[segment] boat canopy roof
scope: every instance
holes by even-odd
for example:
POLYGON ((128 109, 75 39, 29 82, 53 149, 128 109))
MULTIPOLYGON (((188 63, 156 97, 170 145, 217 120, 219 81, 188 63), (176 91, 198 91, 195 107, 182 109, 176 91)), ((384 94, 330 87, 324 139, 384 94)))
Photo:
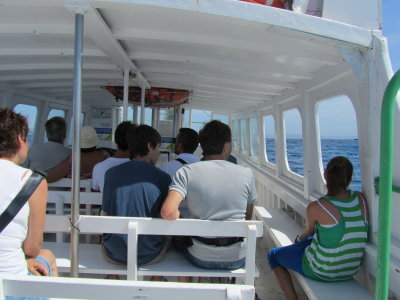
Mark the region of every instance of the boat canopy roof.
POLYGON ((6 90, 51 100, 72 100, 73 90, 74 12, 84 12, 83 91, 83 100, 85 104, 96 106, 108 106, 115 103, 115 98, 102 87, 111 85, 123 87, 123 72, 127 67, 131 73, 130 86, 190 90, 190 97, 184 108, 205 109, 222 113, 233 114, 267 105, 280 98, 288 90, 294 89, 299 82, 313 79, 325 68, 336 67, 343 63, 343 49, 362 51, 370 47, 372 42, 372 31, 364 28, 266 6, 231 0, 94 0, 90 1, 18 0, 0 0, 0 90, 6 90))

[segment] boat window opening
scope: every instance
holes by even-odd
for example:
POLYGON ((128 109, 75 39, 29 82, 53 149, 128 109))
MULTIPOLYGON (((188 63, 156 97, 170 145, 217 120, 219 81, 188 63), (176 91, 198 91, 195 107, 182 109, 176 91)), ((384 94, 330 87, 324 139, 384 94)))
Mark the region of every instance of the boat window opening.
POLYGON ((303 160, 303 147, 302 126, 302 122, 300 114, 298 109, 291 109, 283 112, 285 127, 286 153, 285 152, 289 170, 297 174, 302 176, 304 175, 303 160))
POLYGON ((160 121, 170 121, 174 119, 174 110, 172 109, 160 109, 160 121))
POLYGON ((240 122, 240 142, 241 150, 248 153, 249 152, 247 138, 247 119, 241 119, 240 122))
POLYGON ((22 104, 18 104, 14 107, 14 111, 26 117, 28 121, 29 132, 27 137, 28 141, 28 145, 31 146, 33 143, 35 135, 35 131, 37 115, 38 110, 36 106, 32 105, 22 104))
POLYGON ((268 115, 263 118, 264 124, 264 129, 265 151, 265 160, 273 164, 276 164, 276 144, 275 127, 275 123, 274 118, 272 115, 268 115))
POLYGON ((250 155, 253 157, 257 157, 258 159, 259 153, 259 140, 257 119, 255 118, 251 118, 250 120, 249 118, 249 122, 250 132, 249 130, 250 136, 250 155))
MULTIPOLYGON (((70 122, 69 132, 68 137, 68 146, 70 146, 72 145, 73 131, 73 117, 72 115, 70 122)), ((85 121, 86 114, 85 112, 81 112, 81 122, 80 126, 82 127, 84 125, 85 121)))
MULTIPOLYGON (((143 123, 144 124, 151 126, 152 122, 152 109, 147 107, 145 109, 145 119, 143 123)), ((132 107, 128 107, 127 120, 133 122, 134 118, 134 111, 132 107)), ((141 124, 142 123, 140 119, 141 117, 141 108, 142 107, 138 106, 137 114, 138 114, 137 118, 137 122, 141 124)))
POLYGON ((348 158, 353 165, 353 177, 349 189, 361 191, 362 187, 361 182, 361 171, 359 151, 358 134, 356 116, 353 104, 347 96, 342 95, 320 101, 317 105, 317 114, 319 122, 321 145, 321 156, 323 168, 321 171, 321 175, 323 179, 323 169, 325 169, 329 160, 336 156, 344 156, 348 158))
POLYGON ((233 121, 232 135, 233 141, 233 145, 234 147, 238 147, 239 145, 239 119, 238 121, 237 119, 233 121))
POLYGON ((221 121, 221 122, 226 124, 229 125, 229 116, 227 115, 218 114, 214 114, 213 116, 213 120, 217 120, 221 121))
POLYGON ((197 131, 198 132, 203 128, 205 124, 211 120, 211 112, 209 111, 203 110, 199 110, 193 109, 192 112, 192 121, 191 128, 197 131))
MULTIPOLYGON (((58 109, 51 109, 49 112, 47 119, 48 120, 54 117, 61 117, 65 119, 66 117, 66 110, 58 109)), ((48 141, 46 133, 44 137, 44 142, 46 142, 48 141)))

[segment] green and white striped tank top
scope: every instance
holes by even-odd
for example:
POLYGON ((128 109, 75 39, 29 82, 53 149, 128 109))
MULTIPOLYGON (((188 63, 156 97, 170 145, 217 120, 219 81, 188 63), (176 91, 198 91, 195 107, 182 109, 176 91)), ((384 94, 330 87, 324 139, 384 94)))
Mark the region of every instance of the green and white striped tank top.
MULTIPOLYGON (((306 248, 303 258, 303 267, 305 275, 312 278, 327 281, 337 281, 350 279, 357 272, 362 260, 367 240, 367 224, 361 211, 359 193, 354 191, 348 199, 341 199, 330 197, 323 198, 327 200, 337 208, 341 214, 341 218, 340 223, 330 228, 325 227, 323 231, 327 233, 331 230, 338 232, 336 226, 343 226, 343 236, 335 245, 323 246, 319 237, 321 225, 317 225, 317 227, 311 245, 306 248)), ((327 236, 324 236, 325 241, 327 236)))

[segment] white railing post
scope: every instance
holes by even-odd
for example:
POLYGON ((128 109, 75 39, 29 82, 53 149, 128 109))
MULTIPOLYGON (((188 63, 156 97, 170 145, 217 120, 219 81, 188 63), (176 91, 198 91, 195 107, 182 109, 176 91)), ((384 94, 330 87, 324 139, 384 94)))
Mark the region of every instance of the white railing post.
POLYGON ((256 241, 257 229, 256 225, 248 225, 248 230, 246 254, 245 263, 245 272, 246 270, 245 283, 247 285, 254 285, 255 269, 255 253, 256 249, 252 247, 249 247, 249 245, 255 246, 256 245, 256 241))
POLYGON ((127 256, 127 279, 130 280, 136 281, 137 279, 137 243, 138 239, 137 226, 137 222, 129 222, 128 227, 128 235, 127 256))

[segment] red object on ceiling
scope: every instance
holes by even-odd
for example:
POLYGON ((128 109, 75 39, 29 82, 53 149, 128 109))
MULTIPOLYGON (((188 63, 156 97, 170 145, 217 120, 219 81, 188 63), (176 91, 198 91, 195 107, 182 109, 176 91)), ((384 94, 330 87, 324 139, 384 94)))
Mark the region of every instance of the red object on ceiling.
POLYGON ((239 0, 241 1, 253 3, 270 6, 284 9, 284 1, 280 0, 239 0))
MULTIPOLYGON (((160 88, 153 87, 150 89, 146 89, 145 94, 145 107, 153 107, 166 108, 175 106, 187 103, 190 95, 190 91, 180 89, 160 88)), ((129 102, 141 105, 141 88, 137 87, 130 87, 128 96, 129 102)), ((118 100, 123 100, 123 86, 105 86, 104 88, 112 94, 118 100)))

